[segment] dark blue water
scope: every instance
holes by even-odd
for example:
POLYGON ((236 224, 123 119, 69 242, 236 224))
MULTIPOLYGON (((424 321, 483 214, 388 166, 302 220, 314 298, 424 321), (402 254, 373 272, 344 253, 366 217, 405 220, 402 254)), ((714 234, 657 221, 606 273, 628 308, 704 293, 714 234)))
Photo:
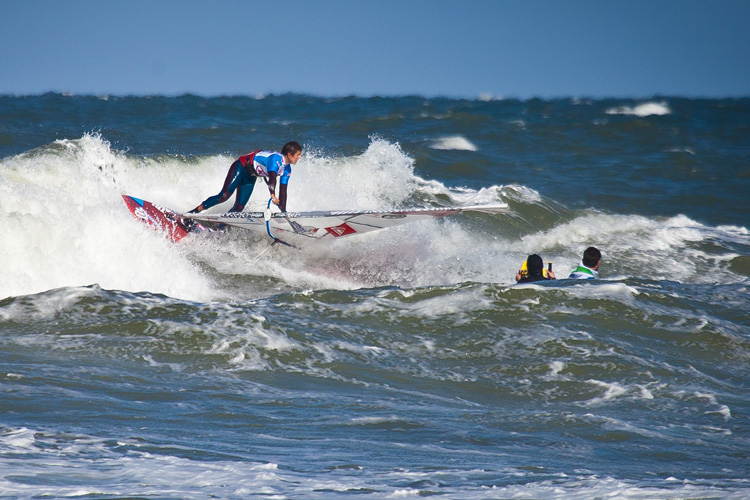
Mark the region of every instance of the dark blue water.
MULTIPOLYGON (((750 373, 749 99, 703 100, 664 97, 636 100, 469 101, 418 97, 326 99, 295 95, 248 98, 74 96, 0 97, 0 445, 0 498, 395 498, 421 496, 448 498, 746 498, 750 493, 750 406, 747 401, 750 373), (184 212, 219 189, 232 158, 258 148, 278 149, 290 139, 306 146, 289 184, 290 210, 377 209, 507 203, 518 216, 469 213, 407 225, 298 250, 270 245, 267 236, 239 231, 194 235, 176 245, 133 218, 119 196, 129 193, 184 212), (514 274, 528 254, 540 253, 564 279, 590 244, 602 249, 601 280, 515 286, 514 274)), ((267 199, 255 194, 247 209, 262 209, 267 199)))

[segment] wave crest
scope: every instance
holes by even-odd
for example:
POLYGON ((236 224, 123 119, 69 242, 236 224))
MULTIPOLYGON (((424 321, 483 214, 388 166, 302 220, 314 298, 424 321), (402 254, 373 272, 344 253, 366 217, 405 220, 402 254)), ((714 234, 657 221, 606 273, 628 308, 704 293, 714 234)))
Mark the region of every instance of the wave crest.
POLYGON ((431 146, 432 149, 445 150, 478 151, 478 148, 472 143, 464 137, 456 135, 457 136, 449 136, 440 138, 434 141, 431 146))
POLYGON ((667 103, 663 101, 661 102, 649 102, 633 106, 623 106, 611 108, 606 111, 607 114, 612 115, 629 115, 641 117, 653 116, 661 116, 671 114, 672 112, 667 103))

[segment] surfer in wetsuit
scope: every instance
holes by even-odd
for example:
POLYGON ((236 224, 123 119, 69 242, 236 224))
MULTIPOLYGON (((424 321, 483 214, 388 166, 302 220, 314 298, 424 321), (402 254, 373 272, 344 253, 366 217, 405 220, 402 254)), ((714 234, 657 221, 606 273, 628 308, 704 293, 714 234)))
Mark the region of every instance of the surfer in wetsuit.
POLYGON ((228 200, 235 190, 237 191, 236 202, 229 212, 239 212, 243 210, 251 195, 258 177, 264 178, 269 190, 273 202, 278 205, 282 212, 286 212, 287 190, 292 165, 296 164, 301 157, 302 147, 299 143, 292 141, 284 145, 281 152, 258 150, 240 157, 232 163, 226 177, 222 190, 217 194, 206 199, 189 213, 197 213, 228 200), (279 195, 276 197, 276 183, 279 178, 279 195))
POLYGON ((599 278, 598 271, 601 259, 601 253, 596 247, 589 247, 584 251, 581 264, 570 274, 569 279, 595 279, 599 278))
POLYGON ((546 280, 554 280, 555 276, 552 270, 545 271, 543 260, 540 255, 535 254, 528 256, 526 263, 526 270, 519 270, 516 275, 516 281, 519 283, 525 283, 546 280))

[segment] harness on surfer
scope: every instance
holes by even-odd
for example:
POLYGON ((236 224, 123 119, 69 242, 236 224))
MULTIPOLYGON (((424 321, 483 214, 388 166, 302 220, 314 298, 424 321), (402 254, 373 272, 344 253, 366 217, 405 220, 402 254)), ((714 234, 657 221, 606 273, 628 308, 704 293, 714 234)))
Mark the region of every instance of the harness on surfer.
POLYGON ((528 257, 516 275, 516 281, 519 283, 526 283, 545 280, 554 280, 555 276, 552 270, 552 263, 548 262, 548 269, 544 269, 544 263, 540 255, 534 254, 528 257))

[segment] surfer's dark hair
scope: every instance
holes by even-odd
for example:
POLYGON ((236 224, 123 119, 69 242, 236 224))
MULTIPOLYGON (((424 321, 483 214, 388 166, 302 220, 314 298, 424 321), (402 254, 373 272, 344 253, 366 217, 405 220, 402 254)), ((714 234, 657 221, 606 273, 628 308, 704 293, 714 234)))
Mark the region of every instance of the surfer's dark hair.
POLYGON ((593 247, 588 247, 584 252, 582 262, 586 267, 593 268, 598 264, 601 259, 601 252, 597 248, 593 247))
POLYGON ((281 153, 286 156, 287 155, 293 155, 297 153, 302 151, 302 147, 297 141, 292 141, 285 144, 282 149, 281 153))
POLYGON ((527 257, 527 271, 529 276, 543 276, 543 259, 537 254, 533 254, 527 257))

